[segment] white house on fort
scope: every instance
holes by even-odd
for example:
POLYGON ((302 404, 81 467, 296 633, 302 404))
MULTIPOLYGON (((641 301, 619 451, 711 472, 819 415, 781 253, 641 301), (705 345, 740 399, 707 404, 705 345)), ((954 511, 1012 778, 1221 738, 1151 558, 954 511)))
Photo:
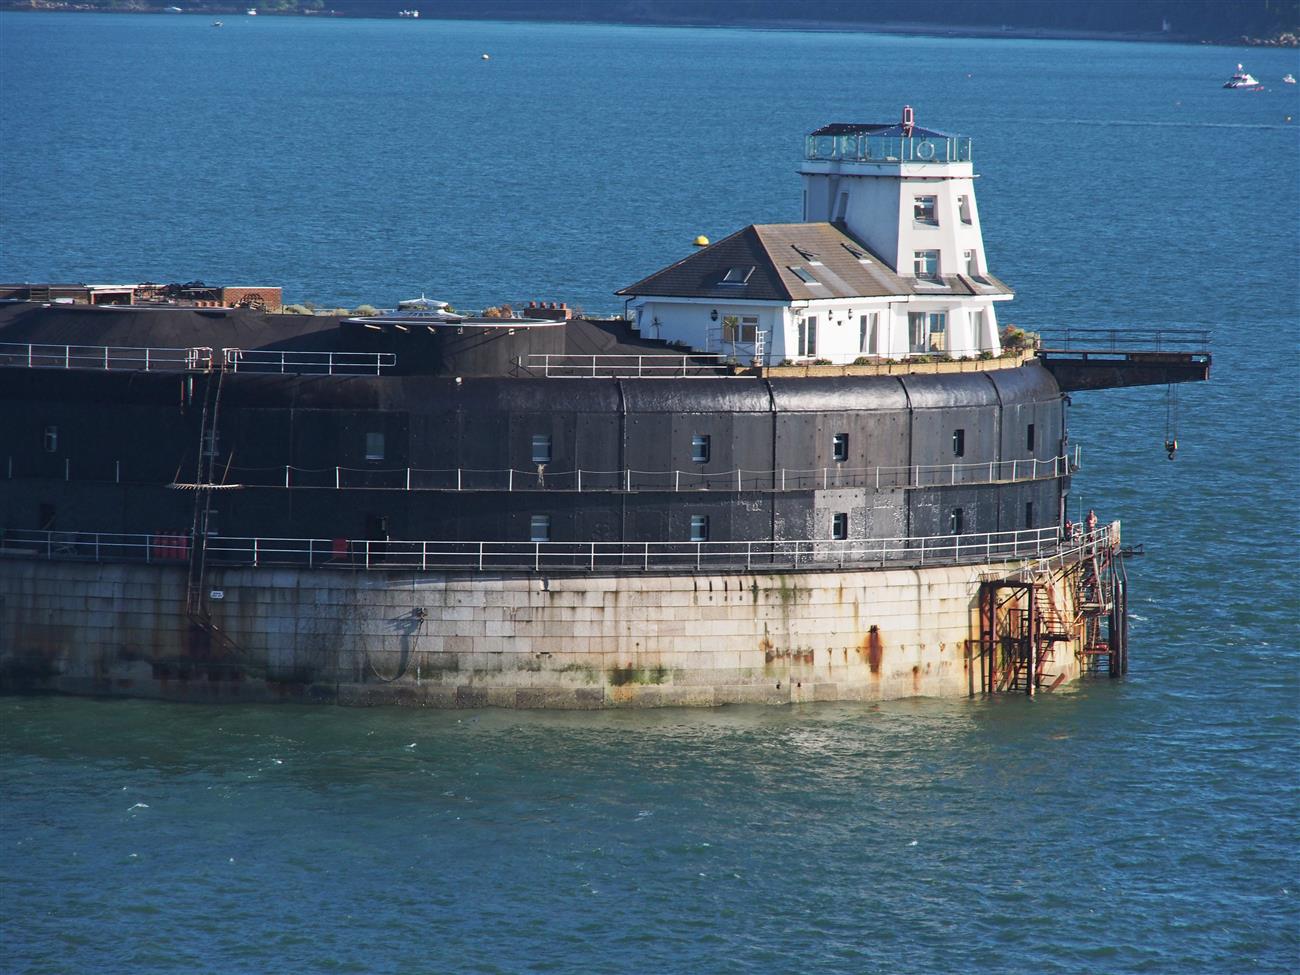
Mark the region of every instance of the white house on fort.
POLYGON ((835 123, 809 134, 801 171, 803 183, 803 223, 751 225, 620 291, 642 334, 741 359, 850 362, 855 360, 930 355, 961 357, 1000 352, 994 303, 1012 299, 1012 289, 988 273, 975 198, 970 139, 916 127, 909 106, 898 124, 835 123))

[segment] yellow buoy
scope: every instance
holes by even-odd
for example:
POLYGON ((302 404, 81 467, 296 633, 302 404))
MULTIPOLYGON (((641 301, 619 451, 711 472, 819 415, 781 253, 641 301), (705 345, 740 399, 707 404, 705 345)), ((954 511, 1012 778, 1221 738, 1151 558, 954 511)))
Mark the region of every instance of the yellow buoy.
POLYGON ((707 247, 710 243, 709 239, 703 235, 698 235, 693 242, 694 246, 701 247, 707 247))

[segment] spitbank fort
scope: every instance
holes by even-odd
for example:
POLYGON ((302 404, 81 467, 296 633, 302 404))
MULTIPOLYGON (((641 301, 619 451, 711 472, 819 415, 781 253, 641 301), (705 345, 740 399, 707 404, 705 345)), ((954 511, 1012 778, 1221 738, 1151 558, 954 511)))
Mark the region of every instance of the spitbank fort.
POLYGON ((807 136, 802 167, 803 222, 747 226, 618 291, 627 313, 617 320, 577 318, 551 302, 477 318, 424 298, 345 316, 280 314, 278 289, 84 285, 0 285, 0 684, 4 689, 203 700, 286 700, 439 706, 590 707, 760 703, 1047 691, 1085 674, 1125 672, 1127 585, 1119 523, 1068 522, 1070 481, 1083 458, 1068 436, 1069 394, 1206 379, 1211 361, 1204 333, 1032 326, 1036 339, 999 324, 1013 291, 986 263, 970 139, 919 127, 907 109, 900 123, 826 125, 807 136))

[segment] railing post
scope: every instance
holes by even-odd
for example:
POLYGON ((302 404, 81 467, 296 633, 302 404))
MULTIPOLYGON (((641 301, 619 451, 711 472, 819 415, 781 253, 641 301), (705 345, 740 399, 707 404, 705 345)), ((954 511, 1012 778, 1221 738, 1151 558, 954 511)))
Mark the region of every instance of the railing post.
POLYGON ((994 462, 990 460, 989 467, 989 481, 990 483, 995 481, 994 472, 994 462))
POLYGON ((478 570, 482 572, 484 563, 484 542, 478 542, 478 570))
POLYGON ((65 361, 64 365, 65 369, 70 368, 70 346, 65 344, 65 361))
POLYGON ((309 538, 308 541, 309 545, 308 552, 308 565, 309 569, 314 567, 314 539, 309 538))
POLYGON ((780 475, 780 488, 783 493, 786 489, 786 472, 784 468, 781 468, 780 475))
POLYGON ((65 459, 65 481, 70 481, 70 457, 65 459))
POLYGON ((739 494, 742 491, 743 475, 743 469, 737 468, 737 485, 736 489, 739 494))
POLYGON ((371 566, 371 542, 368 538, 364 543, 365 568, 369 570, 371 566))
POLYGON ((1013 459, 1012 480, 1013 482, 1017 480, 1018 466, 1018 460, 1013 459))
POLYGON ((109 369, 109 351, 108 347, 104 347, 103 351, 104 353, 103 359, 104 361, 104 369, 107 370, 109 369))
POLYGON ((456 488, 458 492, 462 490, 462 471, 459 467, 457 470, 456 488))
POLYGON ((97 532, 94 537, 95 539, 95 561, 99 563, 100 557, 100 536, 97 532))
POLYGON ((594 572, 595 564, 595 543, 593 540, 590 544, 590 569, 594 572))
POLYGON ((1038 459, 1034 457, 1033 462, 1032 471, 1032 475, 1031 479, 1036 480, 1038 476, 1037 473, 1037 467, 1038 459))
POLYGON ((625 470, 625 490, 630 493, 631 489, 631 472, 630 468, 625 470))
POLYGON ((428 541, 421 541, 421 567, 422 571, 427 571, 428 567, 427 562, 427 549, 428 541))
POLYGON ((508 491, 513 491, 513 469, 512 467, 508 469, 508 491))
POLYGON ((145 371, 150 371, 150 350, 147 346, 145 349, 145 371))
POLYGON ((252 541, 253 543, 252 547, 253 563, 253 567, 258 567, 259 563, 259 553, 258 538, 254 537, 252 541))
POLYGON ((644 543, 643 564, 643 570, 648 571, 649 559, 649 542, 644 543))
POLYGON ((341 476, 341 468, 336 465, 336 490, 340 488, 341 476))
POLYGON ((582 490, 582 472, 579 467, 577 470, 577 490, 580 494, 582 490))
POLYGON ((540 542, 534 542, 535 550, 535 571, 540 571, 540 542))
POLYGON ((284 484, 285 488, 290 488, 290 465, 285 465, 285 480, 284 484))
POLYGON ((680 471, 674 469, 674 491, 680 491, 680 471))
POLYGON ((408 493, 411 489, 411 468, 408 466, 406 470, 406 482, 405 489, 408 493))

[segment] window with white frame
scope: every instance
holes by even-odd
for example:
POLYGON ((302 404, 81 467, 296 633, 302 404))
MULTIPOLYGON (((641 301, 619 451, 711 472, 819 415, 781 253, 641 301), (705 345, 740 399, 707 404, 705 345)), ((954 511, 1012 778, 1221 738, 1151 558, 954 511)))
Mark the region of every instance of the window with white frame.
POLYGON ((812 356, 816 354, 817 338, 817 316, 810 316, 805 319, 800 320, 798 324, 798 332, 797 355, 802 356, 812 356))
POLYGON ((691 445, 691 458, 694 463, 706 463, 710 460, 711 452, 711 437, 708 435, 693 435, 691 445))
POLYGON ((530 520, 530 541, 535 542, 549 542, 551 535, 551 524, 549 515, 541 514, 533 514, 530 520))
POLYGON ((847 462, 849 455, 849 435, 846 433, 838 433, 833 435, 832 441, 833 453, 833 460, 836 462, 847 462))
POLYGON ((934 226, 938 226, 937 205, 937 197, 933 195, 914 196, 914 220, 918 223, 934 226))
POLYGON ((756 340, 758 325, 758 316, 727 316, 723 321, 723 340, 730 343, 753 344, 756 340))
POLYGON ((533 463, 543 464, 552 462, 552 439, 550 435, 534 434, 531 441, 531 458, 533 463))
POLYGON ((939 251, 935 249, 914 251, 914 273, 916 277, 921 278, 935 279, 939 277, 939 251))
POLYGON ((860 355, 874 355, 879 354, 879 346, 878 325, 879 313, 874 312, 861 315, 859 320, 860 332, 860 355))
POLYGON ((913 353, 921 353, 928 351, 927 332, 927 315, 923 312, 908 312, 909 330, 909 351, 913 353))
POLYGON ((693 542, 707 542, 709 539, 709 517, 705 515, 692 515, 690 519, 690 540, 693 542))
POLYGON ((832 540, 847 540, 848 536, 848 513, 834 513, 832 519, 832 540))
POLYGON ((928 352, 945 352, 947 347, 946 338, 946 312, 940 312, 928 313, 928 352))

